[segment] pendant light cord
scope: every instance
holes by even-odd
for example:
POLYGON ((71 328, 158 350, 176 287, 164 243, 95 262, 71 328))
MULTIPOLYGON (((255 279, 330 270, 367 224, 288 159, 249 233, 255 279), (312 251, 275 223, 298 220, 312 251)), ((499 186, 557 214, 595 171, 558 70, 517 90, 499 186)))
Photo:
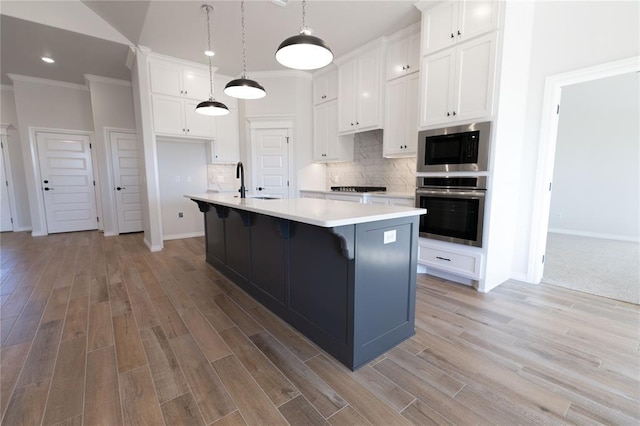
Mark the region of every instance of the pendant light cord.
POLYGON ((310 30, 307 28, 306 23, 306 0, 302 0, 302 22, 301 33, 310 34, 310 30))
MULTIPOLYGON (((211 45, 211 41, 210 18, 210 12, 213 8, 209 5, 202 6, 206 9, 207 17, 207 28, 208 46, 208 50, 212 52, 211 45)), ((208 61, 210 81, 210 100, 214 100, 214 89, 212 71, 212 61, 211 56, 208 56, 208 61)))
POLYGON ((242 78, 246 80, 246 62, 245 29, 245 17, 244 0, 241 0, 241 18, 242 40, 242 51, 243 69, 242 78))

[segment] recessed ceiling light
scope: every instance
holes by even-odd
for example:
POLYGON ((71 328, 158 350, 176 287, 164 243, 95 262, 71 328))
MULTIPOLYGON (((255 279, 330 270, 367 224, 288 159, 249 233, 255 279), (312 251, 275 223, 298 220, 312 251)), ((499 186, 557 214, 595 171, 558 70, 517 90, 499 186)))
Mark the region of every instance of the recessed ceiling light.
POLYGON ((215 55, 215 52, 208 50, 207 50, 203 53, 207 56, 212 57, 215 55))
POLYGON ((52 58, 48 57, 44 57, 40 58, 45 62, 50 64, 55 62, 52 58))

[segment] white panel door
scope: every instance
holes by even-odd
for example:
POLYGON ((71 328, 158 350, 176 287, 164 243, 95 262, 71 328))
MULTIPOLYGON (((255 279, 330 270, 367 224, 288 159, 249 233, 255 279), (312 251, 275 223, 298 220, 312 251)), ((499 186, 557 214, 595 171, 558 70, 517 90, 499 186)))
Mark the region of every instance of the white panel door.
POLYGON ((110 140, 114 182, 115 203, 118 229, 119 233, 141 232, 143 228, 141 190, 137 140, 137 135, 133 133, 110 132, 110 140))
POLYGON ((36 136, 42 189, 48 233, 55 233, 98 229, 97 214, 90 142, 89 136, 69 134, 36 132, 36 136))
POLYGON ((254 142, 255 152, 254 156, 255 166, 254 168, 256 175, 253 181, 257 184, 252 189, 252 193, 256 195, 262 194, 284 198, 288 198, 289 171, 288 168, 289 159, 288 144, 288 129, 257 129, 254 134, 256 138, 254 142))
POLYGON ((9 199, 8 180, 6 173, 7 168, 5 166, 5 145, 3 141, 0 151, 0 169, 1 167, 0 176, 1 181, 0 184, 0 232, 13 231, 11 211, 11 202, 14 201, 9 199))
POLYGON ((454 86, 452 77, 455 65, 455 49, 450 49, 443 52, 424 57, 421 64, 422 88, 420 99, 421 110, 420 117, 420 127, 451 121, 452 112, 450 106, 452 102, 454 86))

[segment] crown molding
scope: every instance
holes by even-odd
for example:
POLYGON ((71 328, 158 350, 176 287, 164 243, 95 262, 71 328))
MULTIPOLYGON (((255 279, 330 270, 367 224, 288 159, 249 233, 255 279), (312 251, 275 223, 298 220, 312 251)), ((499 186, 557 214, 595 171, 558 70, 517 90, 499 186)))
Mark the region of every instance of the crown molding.
POLYGON ((133 70, 133 65, 135 61, 136 51, 136 47, 130 45, 127 53, 127 57, 125 61, 125 65, 129 70, 133 70))
POLYGON ((116 79, 100 76, 85 74, 84 76, 86 81, 90 83, 101 83, 115 85, 119 86, 132 87, 132 82, 124 80, 116 79))
POLYGON ((393 42, 400 39, 413 34, 420 32, 421 26, 421 22, 417 22, 413 24, 388 36, 387 37, 387 42, 393 42))
POLYGON ((2 84, 1 86, 0 84, 0 90, 11 91, 13 91, 13 86, 9 85, 2 84))
POLYGON ((305 79, 312 80, 313 74, 305 71, 297 70, 276 70, 272 71, 268 71, 248 72, 247 74, 248 78, 253 78, 251 79, 260 78, 275 78, 290 77, 301 78, 305 79))
POLYGON ((87 86, 73 83, 65 82, 34 77, 14 74, 6 74, 12 81, 40 84, 65 88, 79 90, 87 91, 89 90, 87 86))
MULTIPOLYGON (((195 68, 199 68, 208 71, 208 64, 205 64, 173 57, 153 52, 150 49, 146 48, 147 50, 147 56, 149 60, 158 59, 164 61, 168 61, 183 65, 188 66, 195 68)), ((218 68, 212 65, 212 73, 216 72, 218 68)))

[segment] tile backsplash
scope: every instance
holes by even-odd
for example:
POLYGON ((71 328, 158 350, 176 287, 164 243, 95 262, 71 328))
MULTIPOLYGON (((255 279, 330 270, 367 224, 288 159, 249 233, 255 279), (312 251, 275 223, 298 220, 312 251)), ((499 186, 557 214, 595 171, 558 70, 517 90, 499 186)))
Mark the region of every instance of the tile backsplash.
POLYGON ((365 186, 385 186, 388 192, 414 192, 416 177, 416 157, 412 157, 395 159, 383 158, 382 154, 383 130, 378 130, 355 134, 354 149, 354 161, 343 163, 327 163, 327 190, 332 186, 348 185, 365 186))
POLYGON ((208 176, 208 190, 225 191, 231 191, 238 188, 235 175, 236 165, 234 164, 208 164, 207 174, 208 176))

